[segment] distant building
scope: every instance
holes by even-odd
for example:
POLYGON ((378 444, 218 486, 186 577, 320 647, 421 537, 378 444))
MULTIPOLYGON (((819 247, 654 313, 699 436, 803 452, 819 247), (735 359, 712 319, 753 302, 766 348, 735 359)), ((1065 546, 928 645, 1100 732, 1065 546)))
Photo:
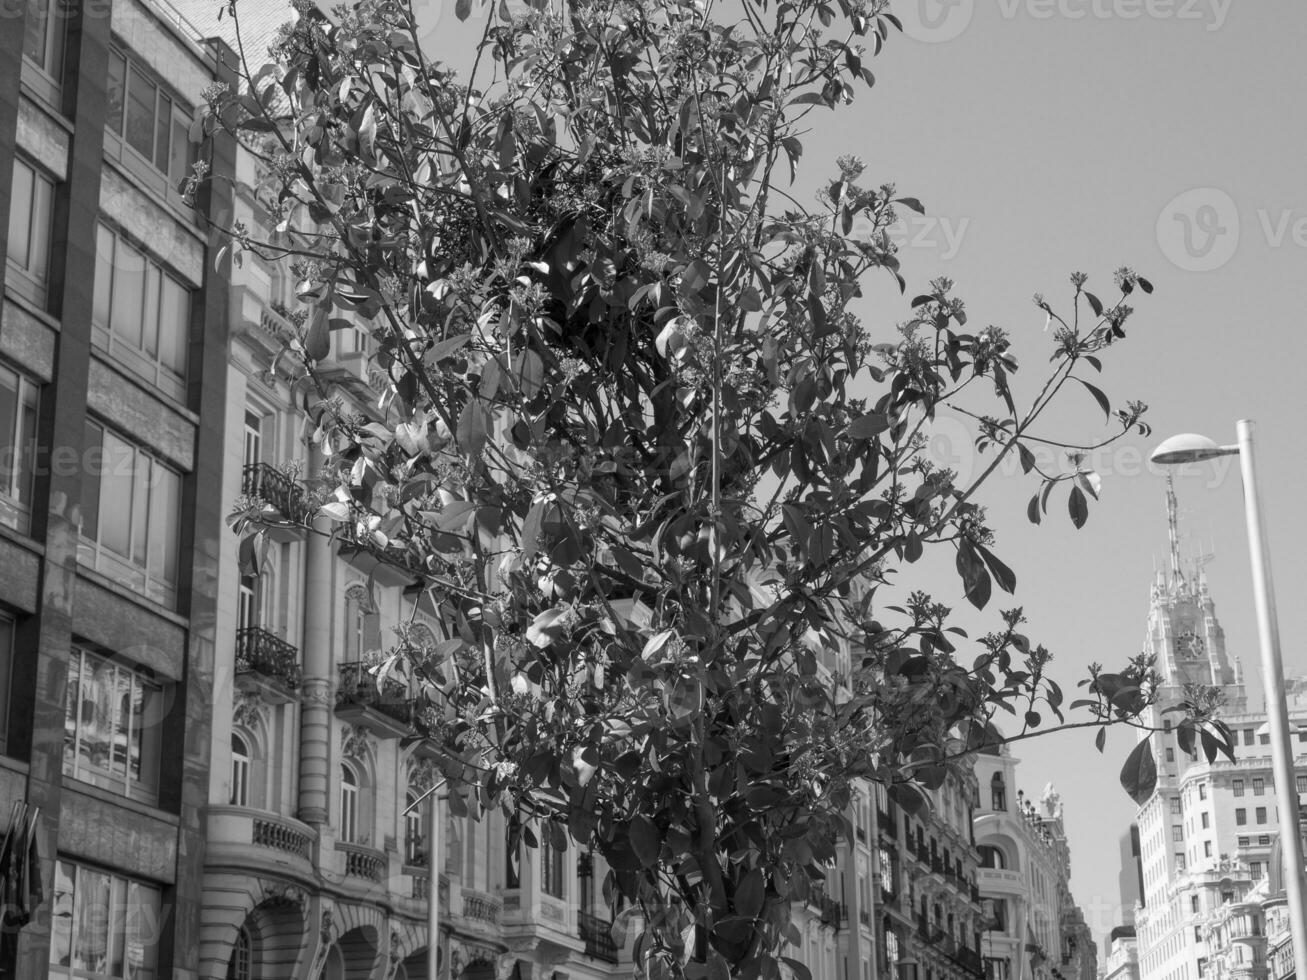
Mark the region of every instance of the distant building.
MULTIPOLYGON (((1151 590, 1146 645, 1165 681, 1156 707, 1147 711, 1145 721, 1169 733, 1151 736, 1158 777, 1154 791, 1136 801, 1143 890, 1135 914, 1140 980, 1197 980, 1211 975, 1264 977, 1266 944, 1259 899, 1251 892, 1265 878, 1279 833, 1266 715, 1250 706, 1241 666, 1227 655, 1224 636, 1204 574, 1205 556, 1183 568, 1179 553, 1174 490, 1168 485, 1167 500, 1171 547, 1169 570, 1157 574, 1151 590), (1210 764, 1202 752, 1185 753, 1169 732, 1172 717, 1161 710, 1181 700, 1187 683, 1219 686, 1226 695, 1221 717, 1233 729, 1238 745, 1233 763, 1221 755, 1210 764)), ((1298 791, 1307 790, 1307 688, 1301 680, 1287 683, 1291 725, 1299 731, 1295 742, 1298 791)))
POLYGON ((1070 853, 1064 830, 1061 799, 1051 785, 1046 787, 1037 805, 1016 788, 1016 761, 1005 747, 1001 752, 977 756, 976 771, 980 792, 975 828, 981 867, 978 876, 987 921, 982 946, 988 980, 1095 980, 1097 973, 1097 951, 1094 939, 1070 893, 1070 853))

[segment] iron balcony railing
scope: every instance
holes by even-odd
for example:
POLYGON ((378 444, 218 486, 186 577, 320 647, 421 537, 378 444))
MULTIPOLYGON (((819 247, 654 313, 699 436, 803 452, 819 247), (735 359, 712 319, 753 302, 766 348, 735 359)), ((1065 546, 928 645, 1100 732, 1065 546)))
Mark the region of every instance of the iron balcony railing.
POLYGON ((235 664, 237 673, 255 672, 280 681, 291 689, 298 689, 302 680, 299 652, 296 647, 261 627, 244 627, 237 631, 235 664))
POLYGON ((286 520, 292 523, 308 525, 311 517, 302 488, 283 472, 266 463, 259 462, 244 465, 242 472, 242 493, 246 496, 259 498, 276 508, 286 520))
POLYGON ((611 934, 612 923, 590 913, 580 912, 578 916, 578 929, 580 937, 583 941, 586 955, 611 963, 618 963, 618 951, 611 934))

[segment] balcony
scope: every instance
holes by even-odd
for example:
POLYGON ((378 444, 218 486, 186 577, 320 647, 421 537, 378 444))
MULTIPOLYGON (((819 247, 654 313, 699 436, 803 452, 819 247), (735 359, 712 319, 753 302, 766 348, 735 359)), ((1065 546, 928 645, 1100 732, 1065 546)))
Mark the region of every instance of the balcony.
POLYGON ((299 652, 296 647, 261 627, 245 627, 237 630, 235 659, 236 685, 238 689, 257 693, 270 703, 284 703, 293 699, 302 679, 299 652))
POLYGON ((345 873, 347 877, 360 879, 374 883, 381 883, 386 879, 388 864, 385 853, 363 845, 341 842, 336 842, 336 850, 345 855, 345 873))
POLYGON ((205 809, 206 862, 211 865, 229 866, 265 873, 273 870, 299 878, 307 884, 316 881, 313 862, 317 836, 310 827, 294 819, 277 813, 244 807, 210 806, 205 809))
POLYGON ((618 951, 611 935, 611 922, 589 913, 582 912, 578 914, 578 933, 584 944, 585 955, 613 964, 618 963, 618 951))
POLYGON ((503 904, 499 898, 491 894, 465 887, 461 890, 461 915, 463 919, 473 923, 480 923, 488 927, 497 927, 501 919, 503 904))
POLYGON ((301 487, 283 472, 266 463, 259 462, 245 465, 242 471, 242 495, 264 501, 263 515, 270 538, 281 542, 298 541, 313 518, 301 487))
POLYGON ((401 738, 416 733, 415 721, 419 718, 419 706, 417 700, 408 697, 406 687, 401 683, 388 679, 378 685, 376 677, 370 673, 368 665, 360 662, 348 662, 338 665, 339 685, 336 692, 336 716, 347 722, 368 729, 380 738, 401 738))

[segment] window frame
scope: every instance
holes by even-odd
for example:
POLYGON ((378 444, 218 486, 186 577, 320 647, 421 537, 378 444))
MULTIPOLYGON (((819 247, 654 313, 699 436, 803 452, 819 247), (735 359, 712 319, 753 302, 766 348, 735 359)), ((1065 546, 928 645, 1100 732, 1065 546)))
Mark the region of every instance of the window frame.
POLYGON ((240 733, 233 731, 231 735, 231 761, 229 806, 249 807, 253 756, 249 739, 240 733), (236 743, 240 743, 239 750, 236 743))
POLYGON ((92 340, 95 347, 108 353, 113 360, 178 402, 186 396, 188 358, 195 292, 192 286, 161 263, 145 248, 102 219, 96 228, 96 262, 92 318, 92 340), (139 304, 125 301, 119 306, 120 292, 132 286, 119 253, 126 248, 140 264, 139 304), (126 334, 119 312, 125 307, 133 307, 138 320, 136 337, 126 334), (179 307, 180 323, 167 331, 169 288, 176 291, 172 298, 179 307), (170 364, 163 355, 167 345, 179 352, 180 364, 170 364))
POLYGON ((0 381, 7 383, 9 375, 13 377, 14 406, 12 431, 7 434, 0 431, 0 453, 8 454, 0 463, 0 522, 25 534, 30 530, 36 479, 37 427, 39 420, 41 384, 22 371, 0 360, 0 381), (4 472, 8 468, 8 486, 5 485, 4 472))
POLYGON ((128 950, 134 940, 149 960, 137 968, 133 975, 158 978, 159 974, 157 949, 158 941, 142 941, 142 929, 157 929, 164 921, 163 890, 152 883, 67 859, 61 855, 56 858, 51 915, 52 925, 49 958, 50 978, 88 980, 110 980, 127 976, 128 950), (105 929, 107 971, 76 963, 76 952, 87 945, 79 930, 89 902, 94 906, 94 898, 88 898, 82 886, 92 889, 102 883, 106 890, 102 893, 108 900, 108 911, 103 918, 114 927, 105 929), (67 935, 56 935, 56 924, 67 921, 67 935), (132 931, 133 909, 143 910, 152 905, 153 913, 135 912, 136 927, 132 931), (57 961, 66 948, 66 961, 57 961), (152 902, 140 902, 141 897, 152 898, 152 902), (88 884, 85 876, 94 876, 88 884))
POLYGON ((359 820, 359 797, 362 786, 360 775, 350 763, 342 761, 340 765, 341 781, 339 800, 340 808, 338 827, 339 838, 343 843, 360 844, 358 828, 359 820))
POLYGON ((107 95, 111 102, 105 117, 106 150, 135 175, 151 184, 153 190, 176 204, 183 204, 178 187, 197 157, 188 137, 192 108, 155 75, 148 63, 129 56, 117 47, 110 47, 107 95), (129 132, 132 100, 136 94, 135 89, 142 85, 149 88, 148 99, 151 106, 148 129, 149 153, 134 144, 129 132), (121 86, 118 105, 112 104, 115 81, 121 86), (182 158, 178 161, 173 161, 180 147, 182 158))
POLYGON ((14 173, 11 185, 11 206, 8 228, 6 266, 11 275, 7 277, 6 286, 44 311, 47 305, 50 263, 52 252, 54 201, 58 181, 48 171, 19 154, 14 157, 14 173), (14 247, 16 242, 22 242, 21 252, 14 247))
POLYGON ((56 0, 27 0, 27 6, 22 57, 44 76, 62 87, 63 73, 67 51, 67 18, 62 14, 66 6, 56 0), (29 42, 35 36, 29 27, 39 19, 43 21, 40 40, 41 53, 39 59, 29 48, 29 42))
MULTIPOLYGON (((156 707, 165 703, 166 684, 157 679, 147 670, 74 643, 69 654, 69 676, 64 708, 64 738, 62 770, 65 776, 153 806, 157 805, 161 778, 162 735, 160 728, 163 713, 156 707), (84 695, 88 676, 94 683, 99 675, 87 669, 88 663, 112 669, 112 689, 108 699, 111 703, 109 727, 113 744, 109 752, 110 763, 107 769, 95 764, 84 764, 82 747, 86 734, 88 700, 84 695), (130 725, 131 711, 124 743, 124 762, 122 775, 114 773, 122 705, 120 693, 123 674, 129 682, 128 695, 134 705, 139 684, 144 723, 139 730, 130 725), (132 779, 132 745, 138 736, 138 778, 132 779), (75 660, 77 671, 75 686, 72 672, 75 660), (75 721, 69 717, 74 708, 74 697, 76 701, 75 721), (153 693, 152 701, 146 699, 150 689, 153 693)), ((92 710, 102 698, 92 690, 92 710)))
POLYGON ((83 499, 79 504, 79 560, 88 567, 119 580, 128 579, 127 585, 151 600, 173 609, 176 604, 181 568, 182 498, 185 475, 150 450, 89 415, 83 424, 87 439, 83 499), (113 497, 122 484, 110 484, 106 492, 105 475, 129 478, 127 555, 105 540, 105 497, 113 497), (123 467, 122 461, 106 460, 106 435, 130 450, 131 462, 129 473, 107 473, 109 466, 123 467), (174 481, 171 492, 165 491, 156 506, 155 494, 170 480, 174 481), (93 533, 86 534, 87 520, 93 520, 93 533), (96 509, 92 519, 86 514, 93 502, 96 509), (137 496, 142 490, 148 493, 143 503, 137 496), (161 512, 171 502, 173 514, 161 512), (97 462, 91 462, 91 452, 98 452, 97 462), (92 437, 92 428, 99 432, 98 440, 92 437), (138 561, 135 552, 141 551, 143 560, 138 561), (173 576, 167 575, 171 563, 173 576))

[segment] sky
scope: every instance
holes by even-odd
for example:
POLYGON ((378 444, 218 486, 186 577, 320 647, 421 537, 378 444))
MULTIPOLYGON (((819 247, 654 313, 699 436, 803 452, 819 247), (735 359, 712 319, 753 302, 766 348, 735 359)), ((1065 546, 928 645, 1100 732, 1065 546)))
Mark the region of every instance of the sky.
MULTIPOLYGON (((1108 351, 1101 385, 1113 399, 1148 402, 1153 437, 1132 436, 1095 461, 1104 486, 1084 528, 1074 530, 1060 493, 1041 527, 1029 525, 1024 508, 1035 486, 1010 467, 1001 468, 984 492, 1001 555, 1019 576, 1015 601, 1026 609, 1030 635, 1054 651, 1053 677, 1069 692, 1094 661, 1117 666, 1142 649, 1153 563, 1166 561, 1165 480, 1145 463, 1150 450, 1167 435, 1195 431, 1232 444, 1237 419, 1257 420, 1259 480, 1270 533, 1286 675, 1307 673, 1300 637, 1307 631, 1307 531, 1294 508, 1307 478, 1299 387, 1307 351, 1307 187, 1303 180, 1307 141, 1299 107, 1307 80, 1307 4, 1288 0, 896 0, 904 28, 870 64, 878 83, 836 114, 815 120, 804 154, 809 192, 841 153, 859 155, 867 166, 863 184, 891 182, 926 205, 927 215, 902 228, 900 257, 910 286, 905 297, 890 282, 870 283, 861 314, 874 339, 891 340, 914 295, 940 274, 952 278, 976 328, 993 323, 1009 331, 1023 366, 1016 379, 1028 402, 1045 371, 1052 341, 1030 297, 1041 291, 1061 313, 1068 309, 1070 272, 1082 270, 1101 299, 1115 295, 1111 273, 1126 264, 1155 284, 1153 296, 1136 295, 1126 342, 1108 351)), ((1117 773, 1136 737, 1126 730, 1111 733, 1103 756, 1094 751, 1092 730, 1050 735, 1014 746, 1020 785, 1036 798, 1050 780, 1062 795, 1071 850, 1074 892, 1099 939, 1120 921, 1117 842, 1134 813, 1117 773)), ((1231 657, 1242 658, 1250 691, 1262 690, 1238 465, 1229 458, 1176 476, 1185 554, 1215 554, 1206 570, 1231 657)), ((1086 392, 1070 390, 1047 433, 1093 442, 1107 434, 1102 413, 1086 392)), ((980 465, 958 423, 945 418, 936 428, 930 451, 965 475, 980 465)), ((455 63, 475 39, 469 26, 456 24, 451 1, 428 14, 435 45, 455 63)), ((962 607, 961 587, 951 572, 925 575, 938 600, 962 607)))

